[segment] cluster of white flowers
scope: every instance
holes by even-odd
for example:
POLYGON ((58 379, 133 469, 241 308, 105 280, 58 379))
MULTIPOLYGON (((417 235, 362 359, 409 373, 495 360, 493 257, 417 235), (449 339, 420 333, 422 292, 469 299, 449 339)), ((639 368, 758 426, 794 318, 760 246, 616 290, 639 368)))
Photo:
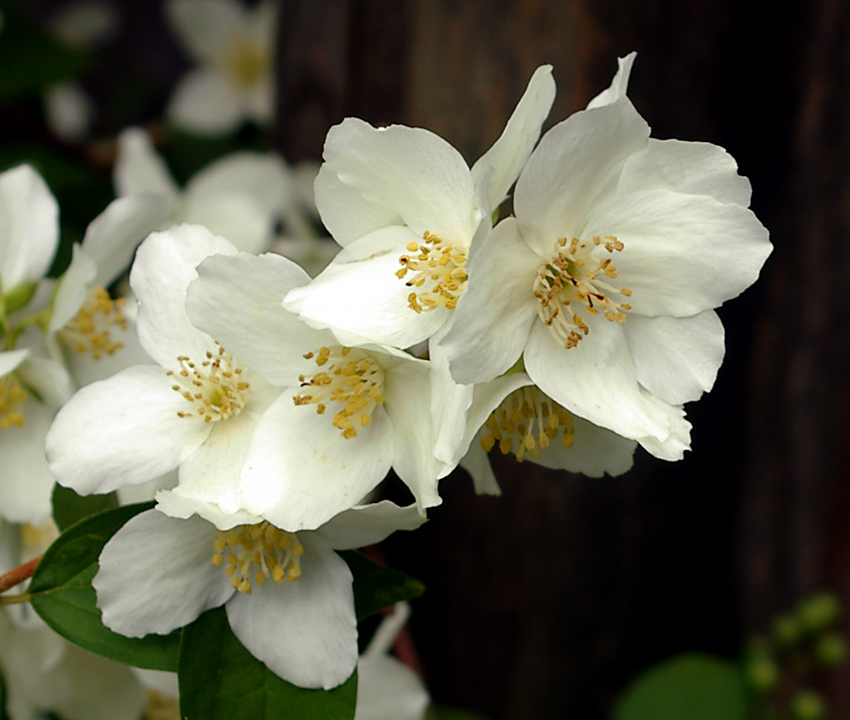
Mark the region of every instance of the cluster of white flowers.
MULTIPOLYGON (((625 94, 634 54, 622 60, 613 84, 587 106, 539 137, 556 93, 550 66, 539 67, 499 139, 471 168, 450 144, 427 130, 400 126, 377 128, 351 117, 329 131, 314 197, 322 222, 342 249, 317 277, 270 249, 278 223, 299 225, 294 176, 275 156, 231 155, 194 177, 181 192, 142 131, 128 130, 121 136, 115 177, 119 198, 92 224, 60 281, 45 280, 56 247, 57 205, 38 174, 26 165, 0 174, 0 445, 6 463, 0 483, 0 512, 9 522, 37 524, 49 517, 53 479, 83 495, 157 486, 156 507, 134 517, 105 545, 93 583, 106 627, 129 637, 168 633, 223 605, 233 632, 249 651, 283 679, 302 687, 331 689, 346 681, 358 664, 357 625, 350 567, 334 552, 376 543, 398 529, 414 530, 441 501, 439 482, 460 464, 469 471, 479 492, 500 492, 486 453, 494 447, 517 458, 593 476, 626 472, 638 444, 660 459, 679 460, 690 443, 683 405, 711 388, 724 353, 723 329, 714 309, 752 284, 771 249, 767 232, 749 209, 750 186, 726 151, 711 144, 656 140, 625 94), (369 500, 391 468, 414 498, 410 507, 369 500), (126 299, 115 299, 105 290, 126 268, 135 250, 126 299), (496 222, 513 185, 513 213, 496 222)), ((190 97, 212 98, 235 77, 258 75, 260 63, 240 44, 222 67, 211 63, 218 51, 199 40, 192 49, 208 66, 186 80, 175 101, 174 117, 189 119, 190 97)), ((197 2, 173 2, 172 22, 187 31, 218 15, 197 16, 197 2)), ((426 701, 418 686, 404 717, 420 718, 426 701)), ((266 111, 255 94, 244 95, 246 106, 260 120, 266 111)), ((360 661, 362 689, 380 647, 360 661)), ((231 17, 219 40, 243 22, 231 17)))

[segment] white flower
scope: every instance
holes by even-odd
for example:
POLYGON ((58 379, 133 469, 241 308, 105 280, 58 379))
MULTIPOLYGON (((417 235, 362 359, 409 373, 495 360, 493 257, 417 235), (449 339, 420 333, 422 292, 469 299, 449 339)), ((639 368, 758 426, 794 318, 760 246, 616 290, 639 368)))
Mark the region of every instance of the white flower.
POLYGON ((345 336, 407 348, 430 337, 447 323, 466 283, 466 262, 473 236, 485 237, 491 226, 491 211, 501 203, 535 144, 556 92, 549 65, 537 69, 501 137, 470 169, 460 154, 446 141, 425 129, 394 126, 378 129, 351 117, 329 131, 324 148, 324 162, 315 183, 316 202, 324 224, 343 249, 324 272, 306 287, 291 292, 284 305, 310 322, 344 332, 345 336))
POLYGON ((518 372, 505 375, 474 387, 473 401, 466 416, 466 430, 455 446, 450 461, 463 467, 471 474, 477 493, 500 494, 499 487, 486 454, 495 447, 503 454, 512 454, 521 462, 526 460, 547 467, 598 477, 608 474, 614 476, 624 473, 632 466, 636 443, 573 415, 538 389, 524 372, 518 372))
POLYGON ((186 75, 175 90, 168 109, 171 120, 177 125, 202 134, 222 134, 235 129, 246 119, 262 125, 270 123, 274 114, 274 40, 277 29, 277 4, 270 0, 262 0, 254 7, 246 7, 234 0, 171 0, 165 7, 169 23, 199 67, 186 75))
POLYGON ((211 253, 235 254, 234 246, 199 226, 177 226, 165 232, 152 234, 139 248, 129 281, 139 302, 137 328, 140 344, 157 365, 132 366, 109 378, 84 387, 61 409, 47 437, 46 448, 52 471, 58 481, 82 493, 109 492, 124 484, 138 484, 154 479, 179 466, 181 481, 191 482, 199 478, 218 503, 234 509, 238 508, 238 478, 247 445, 259 416, 274 396, 263 379, 245 368, 207 334, 194 327, 186 315, 185 301, 188 284, 196 277, 195 266, 211 253))
POLYGON ((193 177, 183 191, 178 188, 163 160, 156 152, 147 134, 139 128, 128 128, 119 136, 117 157, 114 170, 116 193, 120 196, 134 196, 147 193, 159 195, 173 204, 172 223, 185 222, 204 225, 214 233, 227 238, 242 250, 255 253, 267 250, 274 237, 274 230, 279 218, 294 202, 294 190, 291 174, 282 159, 276 155, 241 152, 228 155, 209 165, 193 177))
POLYGON ((515 187, 514 216, 501 222, 481 248, 473 247, 468 265, 469 282, 455 314, 455 323, 443 342, 456 382, 483 383, 507 371, 522 355, 526 372, 538 388, 576 415, 638 442, 655 455, 667 459, 679 459, 688 445, 688 424, 679 405, 697 398, 712 386, 723 355, 723 329, 713 309, 753 284, 771 248, 767 232, 749 209, 750 184, 737 174, 734 160, 723 149, 709 144, 650 140, 649 128, 624 95, 626 62, 612 91, 593 108, 577 113, 550 130, 533 152, 515 187))
MULTIPOLYGON (((137 720, 142 709, 143 697, 140 686, 126 666, 92 655, 74 646, 45 625, 26 603, 0 608, 0 668, 5 686, 7 707, 11 720, 34 720, 44 712, 53 712, 68 720, 137 720)), ((6 523, 0 518, 0 575, 42 554, 59 533, 52 519, 35 526, 6 523)))
MULTIPOLYGON (((451 470, 434 457, 430 397, 430 372, 428 363, 387 346, 369 345, 352 347, 342 344, 330 331, 313 329, 280 306, 286 291, 310 282, 306 273, 287 259, 271 254, 256 257, 243 253, 235 257, 211 257, 198 267, 199 279, 190 286, 187 307, 190 319, 280 392, 258 422, 240 474, 243 508, 289 531, 315 528, 339 512, 357 504, 383 479, 391 466, 409 487, 421 509, 440 504, 436 481, 451 470)), ((200 498, 204 488, 188 488, 182 480, 175 493, 200 498)))
MULTIPOLYGON (((351 572, 334 549, 349 549, 377 542, 398 529, 414 529, 424 521, 413 507, 403 509, 387 502, 359 507, 338 516, 314 532, 286 533, 259 517, 224 515, 215 506, 183 502, 186 520, 168 516, 154 509, 134 517, 106 544, 99 558, 100 568, 93 581, 104 623, 116 632, 135 638, 151 633, 165 634, 192 621, 205 610, 224 605, 233 633, 252 654, 283 679, 303 687, 334 688, 350 676, 357 660, 357 635, 351 572)), ((159 495, 167 501, 168 492, 159 495)))
POLYGON ((56 408, 68 397, 71 386, 70 379, 62 368, 45 356, 41 335, 34 325, 22 326, 22 321, 31 306, 41 307, 46 301, 45 293, 38 293, 39 283, 52 263, 58 242, 58 205, 43 180, 31 166, 22 165, 0 174, 0 344, 0 454, 4 459, 0 487, 0 516, 19 523, 39 523, 51 513, 50 499, 53 483, 43 452, 43 439, 56 408))
POLYGON ((430 700, 422 681, 413 670, 388 653, 410 614, 409 604, 399 602, 391 613, 384 618, 358 662, 358 688, 355 720, 423 720, 430 700))
POLYGON ((52 85, 46 88, 43 93, 43 98, 46 122, 48 126, 55 135, 66 142, 81 142, 88 134, 95 115, 95 107, 93 102, 77 82, 67 82, 52 85))

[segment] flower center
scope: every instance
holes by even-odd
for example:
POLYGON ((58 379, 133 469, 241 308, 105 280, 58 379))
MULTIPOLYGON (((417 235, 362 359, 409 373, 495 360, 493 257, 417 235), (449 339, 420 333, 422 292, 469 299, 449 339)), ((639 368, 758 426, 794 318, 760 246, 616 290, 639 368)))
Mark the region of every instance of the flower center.
POLYGON ((332 424, 341 431, 344 438, 349 439, 356 437, 359 429, 371 424, 371 416, 376 406, 384 402, 383 390, 385 379, 384 369, 374 358, 362 350, 339 346, 323 347, 317 353, 309 352, 303 356, 307 359, 315 359, 317 366, 328 368, 315 373, 308 381, 304 375, 299 376, 301 387, 307 389, 293 398, 296 405, 317 404, 317 414, 325 414, 327 401, 334 401, 343 407, 334 417, 332 424))
POLYGON ((241 525, 227 531, 219 531, 219 537, 215 540, 212 561, 216 566, 225 566, 225 572, 230 577, 234 588, 242 593, 250 594, 254 583, 259 586, 263 585, 266 578, 271 578, 274 582, 295 581, 301 576, 301 557, 304 553, 304 547, 298 540, 296 535, 279 529, 265 521, 254 525, 241 525))
POLYGON ((124 346, 122 342, 113 342, 110 331, 116 328, 126 330, 128 326, 122 310, 125 303, 124 298, 112 299, 103 287, 95 287, 90 290, 83 305, 74 318, 59 331, 61 338, 78 353, 90 352, 95 360, 99 360, 104 354, 111 355, 124 346))
POLYGON ((205 422, 223 420, 239 413, 245 405, 248 398, 249 383, 241 379, 243 368, 219 345, 217 354, 207 351, 206 357, 199 365, 187 356, 177 356, 181 367, 179 371, 168 371, 167 375, 175 380, 172 389, 182 395, 193 407, 195 411, 178 411, 178 416, 187 418, 202 417, 205 422))
POLYGON ((432 233, 425 231, 422 243, 409 242, 406 250, 417 255, 402 255, 399 259, 402 268, 396 272, 397 278, 404 279, 408 272, 413 272, 412 277, 404 283, 411 288, 417 288, 408 295, 409 307, 417 313, 433 310, 438 307, 445 307, 451 310, 456 307, 458 299, 464 290, 468 279, 465 268, 466 253, 432 233))
POLYGON ((177 698, 167 696, 155 690, 148 690, 148 701, 143 720, 180 720, 179 706, 179 702, 177 698))
POLYGON ((255 85, 266 71, 268 66, 268 60, 255 44, 245 39, 238 39, 231 47, 227 56, 226 67, 232 79, 239 85, 245 88, 249 88, 255 85))
POLYGON ((534 385, 518 389, 507 396, 484 424, 481 446, 488 453, 497 443, 501 452, 505 454, 513 453, 521 463, 527 456, 539 458, 541 449, 549 447, 551 440, 556 440, 560 433, 562 444, 567 448, 571 447, 574 439, 574 425, 572 415, 560 405, 547 396, 534 385))
POLYGON ((623 323, 626 317, 623 311, 632 309, 630 304, 613 302, 611 295, 631 296, 632 291, 626 288, 616 288, 604 279, 617 279, 617 272, 610 257, 591 257, 591 252, 600 245, 610 254, 621 251, 625 245, 614 236, 608 235, 603 239, 594 235, 591 243, 574 238, 568 243, 565 237, 557 239, 561 249, 553 258, 540 266, 533 287, 534 296, 539 300, 538 316, 549 327, 553 337, 567 349, 574 347, 590 331, 585 320, 579 312, 582 305, 590 315, 603 314, 608 321, 623 323))
POLYGON ((8 428, 13 425, 19 427, 23 426, 25 422, 24 418, 20 411, 22 403, 26 400, 28 396, 17 380, 14 375, 7 375, 0 379, 0 428, 8 428))

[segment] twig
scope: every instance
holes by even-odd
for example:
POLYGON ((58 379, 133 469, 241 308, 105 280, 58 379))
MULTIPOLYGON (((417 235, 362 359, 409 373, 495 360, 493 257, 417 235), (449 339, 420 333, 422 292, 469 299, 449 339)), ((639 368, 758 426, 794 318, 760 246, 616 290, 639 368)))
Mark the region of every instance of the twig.
POLYGON ((0 577, 0 593, 4 592, 9 589, 17 585, 31 577, 36 567, 42 556, 40 556, 16 568, 0 577))

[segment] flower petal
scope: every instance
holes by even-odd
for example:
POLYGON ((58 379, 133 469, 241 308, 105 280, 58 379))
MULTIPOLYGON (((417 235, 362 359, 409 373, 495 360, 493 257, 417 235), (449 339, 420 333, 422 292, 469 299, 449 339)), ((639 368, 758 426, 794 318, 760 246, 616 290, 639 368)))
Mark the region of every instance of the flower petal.
POLYGON ((202 198, 218 198, 235 193, 247 195, 257 203, 262 213, 271 215, 280 210, 294 192, 292 174, 279 156, 272 153, 237 152, 228 155, 210 164, 196 174, 186 186, 185 193, 187 202, 192 205, 195 200, 202 198))
POLYGON ((194 324, 214 337, 236 358, 260 374, 269 382, 279 386, 289 386, 296 382, 299 375, 306 372, 308 364, 303 357, 304 353, 316 350, 334 341, 329 333, 310 328, 294 314, 283 309, 281 302, 288 291, 309 282, 309 276, 292 261, 274 254, 265 254, 258 257, 243 252, 235 256, 212 256, 198 266, 198 279, 190 285, 186 304, 189 315, 194 324))
POLYGON ((649 318, 631 314, 623 326, 635 366, 638 382, 653 394, 670 404, 677 405, 696 400, 704 393, 711 389, 724 356, 724 330, 722 324, 714 311, 706 311, 698 315, 687 318, 673 318, 665 317, 649 318))
POLYGON ((213 565, 214 544, 219 534, 214 526, 200 518, 176 519, 164 515, 156 510, 148 510, 130 519, 105 545, 98 560, 99 570, 91 582, 97 593, 97 606, 101 609, 103 622, 109 628, 127 637, 139 637, 153 633, 164 635, 191 622, 206 610, 220 606, 235 592, 223 568, 213 565))
POLYGON ((195 327, 186 314, 185 305, 188 286, 197 276, 196 267, 205 259, 214 254, 234 255, 238 252, 233 245, 224 239, 214 235, 205 227, 194 225, 173 226, 165 231, 151 234, 139 248, 130 276, 130 283, 139 304, 137 327, 140 342, 145 351, 158 363, 167 368, 180 369, 177 356, 188 356, 196 361, 205 357, 205 353, 216 349, 212 338, 195 327))
POLYGON ((332 165, 322 164, 313 184, 315 204, 320 213, 322 222, 335 240, 343 247, 360 238, 384 227, 404 225, 404 221, 396 210, 365 199, 359 190, 343 184, 332 165))
POLYGON ((423 720, 430 698, 422 681, 413 670, 403 663, 390 655, 376 655, 361 658, 358 663, 358 690, 355 720, 423 720))
POLYGON ((235 34, 245 26, 245 11, 240 4, 231 0, 170 0, 166 5, 166 17, 170 26, 180 39, 194 59, 211 64, 221 62, 235 34))
POLYGON ((625 97, 609 105, 576 113, 547 132, 531 155, 517 183, 514 195, 514 207, 521 236, 538 255, 546 258, 553 252, 558 238, 579 236, 588 215, 603 192, 611 192, 626 159, 645 147, 649 136, 649 127, 625 97))
POLYGON ((94 262, 98 271, 92 284, 104 287, 110 285, 130 264, 137 247, 149 234, 164 225, 170 218, 174 210, 173 198, 163 194, 144 193, 116 199, 88 226, 81 247, 94 262))
POLYGON ((392 226, 375 231, 345 247, 324 271, 308 285, 291 290, 283 303, 286 309, 298 314, 309 324, 332 328, 354 336, 352 344, 370 341, 406 348, 426 339, 445 323, 450 314, 444 307, 420 314, 412 310, 408 298, 412 289, 395 274, 402 267, 398 259, 410 252, 406 248, 407 243, 421 241, 408 227, 392 226))
POLYGON ((82 494, 110 492, 123 484, 139 484, 153 479, 175 468, 203 443, 210 430, 209 424, 195 422, 191 419, 179 417, 177 412, 184 409, 186 401, 171 389, 171 382, 164 370, 156 366, 133 366, 108 379, 90 384, 77 392, 59 412, 47 436, 46 449, 51 469, 58 481, 82 494))
POLYGON ((295 582, 267 583, 250 594, 237 593, 226 605, 227 616, 234 634, 252 654, 285 680, 301 687, 330 689, 341 684, 353 673, 357 660, 357 632, 351 574, 345 562, 316 536, 306 533, 298 538, 306 548, 301 560, 302 575, 295 582))
POLYGON ((467 412, 473 401, 473 386, 457 384, 451 376, 448 354, 440 342, 450 328, 448 324, 429 340, 429 354, 431 373, 431 413, 434 430, 434 457, 450 467, 454 467, 463 453, 456 455, 455 451, 464 436, 467 422, 467 412))
POLYGON ((427 362, 412 360, 400 363, 388 371, 384 390, 386 410, 393 424, 393 470, 412 492, 420 510, 438 505, 442 502, 437 490, 437 478, 447 474, 454 466, 448 468, 434 456, 434 434, 431 413, 430 369, 427 362))
MULTIPOLYGON (((473 236, 478 219, 472 215, 475 201, 473 183, 468 166, 459 153, 442 138, 424 129, 395 126, 377 129, 362 120, 348 118, 328 132, 324 150, 324 159, 343 184, 358 191, 366 201, 395 211, 418 236, 429 230, 450 242, 465 243, 473 236)), ((324 218, 324 204, 319 204, 319 209, 324 218)))
POLYGON ((391 466, 393 449, 392 426, 386 412, 377 407, 372 415, 372 423, 359 431, 356 438, 346 439, 332 424, 332 409, 320 416, 312 405, 296 406, 292 400, 300 388, 288 388, 269 408, 257 427, 242 475, 242 487, 248 511, 265 517, 277 527, 291 532, 316 528, 337 514, 354 506, 381 481, 391 466))
POLYGON ((556 89, 551 65, 541 65, 533 74, 523 95, 508 121, 502 134, 494 144, 474 165, 471 171, 474 185, 477 187, 489 168, 494 168, 494 174, 490 181, 488 191, 489 203, 492 208, 498 207, 519 175, 540 135, 543 124, 555 99, 556 89))
POLYGON ((326 543, 336 550, 341 550, 359 548, 380 542, 397 530, 414 530, 422 525, 427 520, 417 509, 415 505, 400 507, 389 501, 357 506, 341 513, 324 524, 317 532, 326 543))
POLYGON ((590 333, 576 346, 567 350, 553 338, 548 328, 541 322, 534 324, 524 356, 526 371, 537 386, 553 399, 575 414, 630 439, 654 438, 662 443, 672 436, 676 422, 683 423, 680 410, 640 390, 624 333, 619 325, 591 315, 588 322, 590 333))
POLYGON ((189 72, 178 84, 173 93, 167 109, 169 118, 175 125, 200 134, 216 135, 223 134, 235 129, 244 118, 245 99, 241 90, 224 75, 215 70, 205 68, 189 72))
POLYGON ((113 173, 113 178, 117 195, 122 196, 142 194, 162 194, 175 201, 180 192, 163 159, 157 153, 147 133, 139 128, 128 128, 119 135, 117 156, 113 173))
POLYGON ((617 188, 618 195, 659 188, 692 195, 708 195, 724 203, 735 203, 744 207, 750 206, 751 186, 748 179, 739 175, 737 164, 733 157, 721 147, 709 143, 674 140, 658 140, 651 137, 646 148, 629 159, 624 166, 617 188))
POLYGON ((44 448, 44 440, 56 410, 30 398, 21 405, 20 412, 24 419, 24 426, 11 425, 0 429, 0 455, 3 459, 3 475, 0 484, 0 517, 4 517, 11 522, 37 524, 50 517, 52 511, 51 498, 55 482, 46 460, 44 448))
POLYGON ((72 261, 58 283, 54 297, 53 307, 48 328, 48 334, 54 334, 72 319, 83 305, 89 289, 93 284, 97 272, 97 268, 93 260, 75 243, 72 247, 72 261))
MULTIPOLYGON (((251 394, 245 407, 237 414, 215 423, 203 445, 182 463, 179 469, 179 486, 173 491, 178 495, 218 505, 224 513, 233 514, 242 509, 242 499, 240 487, 240 475, 255 430, 263 413, 279 394, 279 388, 260 387, 263 381, 247 377, 251 382, 251 394)), ((193 419, 195 423, 201 419, 193 419)))
POLYGON ((243 510, 232 513, 226 513, 216 504, 179 495, 174 489, 157 491, 155 497, 157 502, 156 510, 172 518, 186 519, 196 515, 215 526, 218 530, 228 530, 240 525, 258 524, 264 521, 262 517, 250 514, 243 510))
POLYGON ((4 351, 0 352, 0 378, 14 371, 28 356, 30 351, 26 349, 18 349, 20 350, 4 351))
POLYGON ((453 326, 441 343, 449 356, 452 377, 459 383, 468 384, 488 381, 508 370, 520 356, 527 340, 529 330, 536 315, 537 302, 532 293, 532 287, 541 259, 529 249, 518 235, 516 219, 508 218, 498 224, 485 240, 479 252, 473 247, 467 266, 469 277, 468 285, 457 306, 453 326))
POLYGON ((722 203, 709 196, 684 194, 663 189, 618 194, 594 210, 587 223, 584 235, 615 235, 625 247, 613 260, 621 283, 633 292, 629 299, 633 312, 644 315, 690 316, 718 306, 741 293, 757 279, 761 267, 772 250, 767 231, 751 211, 736 204, 722 203))
POLYGON ((588 104, 586 109, 591 109, 611 104, 620 98, 626 96, 630 74, 637 53, 633 51, 627 55, 618 59, 618 69, 609 87, 593 98, 588 104))
POLYGON ((633 466, 633 457, 637 444, 634 440, 627 439, 609 430, 602 428, 579 417, 573 417, 575 435, 571 447, 567 448, 559 441, 552 442, 548 447, 540 450, 540 457, 530 461, 548 468, 568 471, 597 478, 607 474, 615 477, 626 472, 633 466))
POLYGON ((0 290, 5 294, 22 284, 35 282, 44 276, 52 263, 58 242, 58 204, 42 177, 30 165, 21 165, 0 174, 0 290))

